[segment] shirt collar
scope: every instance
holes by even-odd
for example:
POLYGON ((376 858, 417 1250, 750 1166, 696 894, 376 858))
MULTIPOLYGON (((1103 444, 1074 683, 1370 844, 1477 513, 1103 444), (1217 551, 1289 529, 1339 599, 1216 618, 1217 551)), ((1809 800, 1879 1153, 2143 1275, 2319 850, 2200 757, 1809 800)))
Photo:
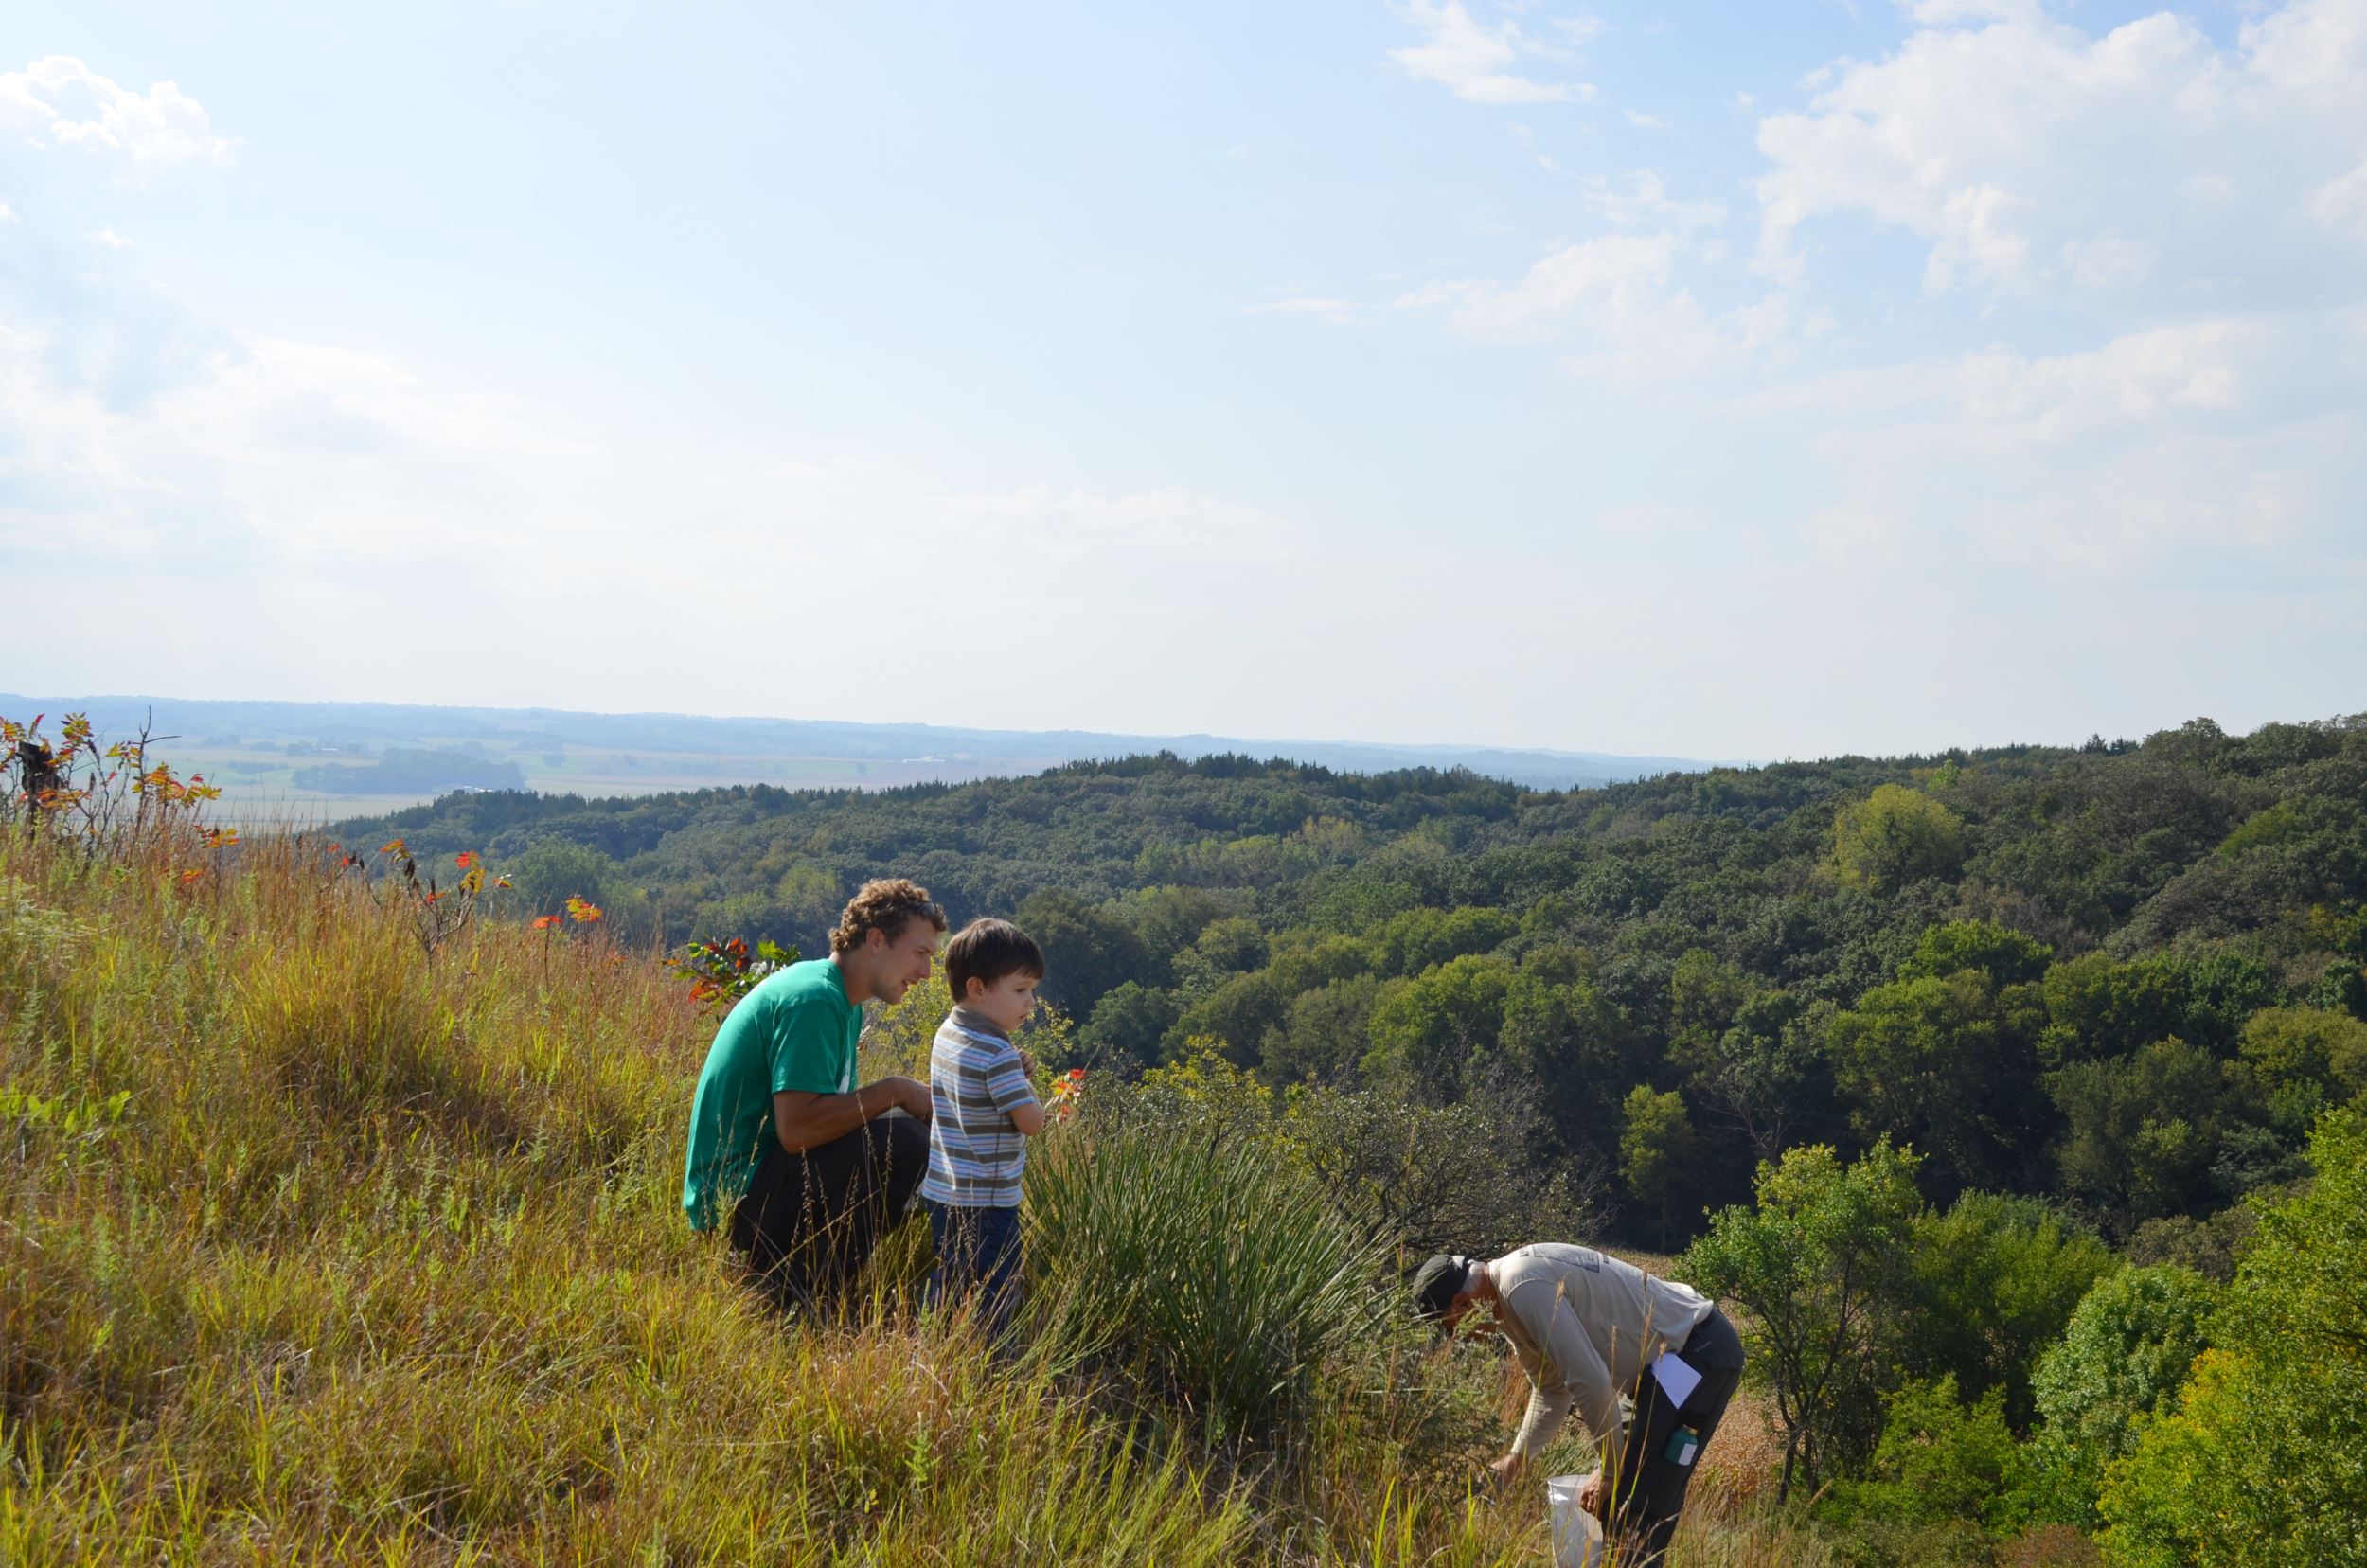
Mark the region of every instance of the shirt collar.
POLYGON ((958 1004, 952 1008, 952 1020, 960 1027, 969 1032, 986 1035, 1006 1042, 1009 1042, 1010 1036, 1004 1028, 980 1013, 958 1004))

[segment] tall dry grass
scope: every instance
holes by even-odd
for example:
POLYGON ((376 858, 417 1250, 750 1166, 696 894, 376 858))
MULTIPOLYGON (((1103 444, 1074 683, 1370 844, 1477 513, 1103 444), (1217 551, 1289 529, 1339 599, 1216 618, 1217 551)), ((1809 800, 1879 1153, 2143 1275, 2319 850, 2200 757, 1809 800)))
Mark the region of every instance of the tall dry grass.
MULTIPOLYGON (((681 1221, 682 1117, 713 1025, 653 959, 578 934, 474 922, 431 954, 409 910, 297 838, 249 844, 231 864, 180 844, 93 856, 13 830, 0 836, 0 1562, 1314 1562, 1497 1564, 1543 1559, 1542 1505, 1475 1494, 1476 1465, 1497 1442, 1494 1359, 1309 1328, 1295 1341, 1249 1303, 1205 1334, 1238 1333, 1254 1375, 1227 1381, 1221 1353, 1147 1381, 1126 1348, 1139 1323, 1092 1335, 1082 1297, 1038 1312, 1069 1327, 1004 1361, 982 1354, 963 1325, 917 1322, 897 1287, 925 1266, 917 1226, 899 1234, 868 1307, 840 1327, 786 1324, 742 1287, 727 1251, 681 1221), (1274 1383, 1288 1386, 1257 1442, 1205 1419, 1207 1399, 1253 1412, 1274 1383)), ((1055 1296, 1120 1246, 1074 1209, 1041 1274, 1055 1296)), ((1695 1529, 1692 1562, 1755 1564, 1756 1529, 1695 1529)), ((1372 1309, 1333 1281, 1310 1307, 1331 1326, 1372 1309)), ((1140 1297, 1108 1309, 1158 1323, 1140 1297)))

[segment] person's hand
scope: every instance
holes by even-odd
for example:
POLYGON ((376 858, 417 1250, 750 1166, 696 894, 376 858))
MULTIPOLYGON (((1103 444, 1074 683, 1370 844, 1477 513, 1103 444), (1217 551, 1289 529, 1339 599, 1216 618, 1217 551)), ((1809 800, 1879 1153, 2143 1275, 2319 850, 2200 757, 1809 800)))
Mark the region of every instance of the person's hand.
POLYGON ((934 1108, 931 1091, 927 1084, 908 1077, 895 1076, 885 1080, 894 1088, 897 1105, 909 1115, 925 1122, 932 1118, 934 1108))
POLYGON ((1577 1490, 1576 1500, 1580 1507, 1587 1512, 1600 1516, 1601 1511, 1600 1505, 1603 1490, 1601 1470, 1597 1470, 1584 1477, 1577 1490))
POLYGON ((1038 1076, 1038 1066, 1036 1060, 1026 1049, 1021 1047, 1017 1052, 1018 1059, 1025 1076, 1032 1080, 1038 1076))
POLYGON ((1517 1480, 1524 1470, 1526 1462, 1523 1455, 1514 1452, 1490 1464, 1489 1469, 1495 1481, 1500 1485, 1507 1485, 1517 1480))

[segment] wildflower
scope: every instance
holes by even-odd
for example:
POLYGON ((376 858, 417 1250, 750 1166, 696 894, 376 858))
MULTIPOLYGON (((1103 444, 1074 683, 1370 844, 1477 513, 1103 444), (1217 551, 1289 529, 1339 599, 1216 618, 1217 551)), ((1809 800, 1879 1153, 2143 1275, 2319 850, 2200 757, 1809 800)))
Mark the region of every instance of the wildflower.
POLYGON ((405 841, 400 837, 382 846, 379 852, 383 855, 402 855, 408 853, 405 841))
POLYGON ((600 908, 578 897, 570 896, 566 904, 566 911, 569 917, 579 924, 593 924, 601 919, 603 913, 600 908))
POLYGON ((472 852, 462 851, 455 855, 455 861, 457 868, 464 871, 471 869, 475 864, 477 858, 472 852))
POLYGON ((540 917, 531 922, 533 930, 547 930, 560 925, 561 918, 556 914, 540 917))

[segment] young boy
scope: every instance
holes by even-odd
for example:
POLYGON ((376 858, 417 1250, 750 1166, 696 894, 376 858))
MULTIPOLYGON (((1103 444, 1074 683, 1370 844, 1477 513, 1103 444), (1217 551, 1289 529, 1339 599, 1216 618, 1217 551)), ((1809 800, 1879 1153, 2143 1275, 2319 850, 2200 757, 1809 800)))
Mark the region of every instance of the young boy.
POLYGON ((943 954, 953 1007, 934 1039, 930 1075, 933 1108, 927 1172, 921 1186, 938 1257, 927 1294, 930 1308, 978 1291, 980 1327, 990 1338, 1002 1330, 1015 1304, 1021 1251, 1018 1220, 1025 1140, 1042 1130, 1047 1117, 1029 1082, 1030 1066, 1010 1038, 1032 1010, 1045 966, 1038 943, 1006 920, 975 919, 952 938, 943 954))

